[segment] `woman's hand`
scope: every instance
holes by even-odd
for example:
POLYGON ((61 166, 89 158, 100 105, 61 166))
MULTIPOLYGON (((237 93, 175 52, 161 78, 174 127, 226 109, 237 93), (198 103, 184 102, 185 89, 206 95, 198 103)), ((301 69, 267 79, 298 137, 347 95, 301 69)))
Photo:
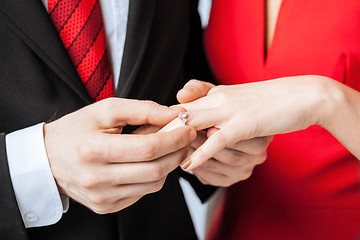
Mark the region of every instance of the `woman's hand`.
MULTIPOLYGON (((262 137, 249 140, 245 140, 228 147, 217 153, 214 157, 209 159, 200 166, 193 170, 193 174, 204 184, 209 184, 215 186, 228 187, 240 181, 246 180, 251 176, 253 171, 256 166, 263 163, 267 157, 267 148, 273 137, 262 137)), ((193 153, 197 149, 213 134, 217 131, 214 127, 206 131, 202 130, 198 132, 196 140, 191 145, 190 153, 193 153)))
MULTIPOLYGON (((261 137, 242 141, 228 146, 219 152, 213 157, 207 160, 204 164, 193 170, 193 174, 204 184, 210 184, 216 186, 221 186, 226 187, 250 177, 256 165, 258 165, 264 162, 267 156, 267 148, 272 139, 272 136, 268 137, 261 137)), ((215 86, 209 83, 197 81, 190 81, 185 85, 183 90, 178 93, 177 97, 180 103, 185 103, 190 102, 202 97, 206 96, 209 90, 215 86)), ((191 154, 198 148, 212 135, 219 130, 216 128, 210 128, 210 129, 198 131, 197 137, 191 145, 191 154)))
MULTIPOLYGON (((259 137, 270 136, 277 134, 286 133, 304 129, 314 124, 318 124, 323 126, 332 125, 327 121, 333 117, 335 110, 344 99, 341 84, 326 77, 308 76, 289 77, 266 81, 246 84, 226 86, 217 86, 209 89, 205 97, 180 105, 189 111, 188 124, 199 130, 214 127, 220 130, 213 134, 190 156, 182 164, 183 169, 189 171, 196 168, 215 156, 220 151, 239 142, 259 137)), ((205 84, 194 80, 178 93, 178 97, 184 95, 183 91, 191 91, 185 88, 196 88, 196 84, 205 84)))

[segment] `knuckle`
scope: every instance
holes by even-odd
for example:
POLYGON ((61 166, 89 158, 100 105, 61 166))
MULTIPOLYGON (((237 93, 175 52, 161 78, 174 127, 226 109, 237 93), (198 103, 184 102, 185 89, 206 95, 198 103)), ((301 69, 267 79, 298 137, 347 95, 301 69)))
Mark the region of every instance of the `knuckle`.
POLYGON ((204 163, 204 168, 208 169, 206 170, 215 171, 217 169, 217 165, 215 161, 215 160, 210 159, 204 163))
POLYGON ((158 104, 151 100, 144 100, 144 102, 150 110, 155 108, 159 105, 158 104))
POLYGON ((253 168, 251 168, 251 169, 245 172, 241 177, 240 181, 242 181, 246 180, 250 178, 253 172, 253 168))
POLYGON ((259 158, 257 162, 257 165, 261 164, 265 162, 267 158, 267 152, 262 153, 264 154, 259 155, 259 158))
POLYGON ((94 178, 88 174, 83 174, 81 178, 80 179, 79 183, 82 188, 87 189, 91 189, 95 187, 96 187, 97 184, 94 178))
POLYGON ((116 199, 119 200, 125 199, 131 197, 132 190, 131 189, 123 188, 121 191, 116 194, 116 199))
POLYGON ((93 175, 88 173, 84 173, 80 178, 79 183, 82 188, 87 189, 92 189, 96 187, 99 183, 97 178, 93 175))
POLYGON ((89 193, 88 197, 91 204, 99 209, 103 209, 104 211, 103 206, 106 202, 107 201, 107 197, 106 196, 102 194, 97 192, 94 192, 90 194, 89 193))
POLYGON ((228 99, 228 95, 227 93, 223 91, 218 91, 222 89, 217 89, 217 91, 216 96, 219 103, 226 103, 228 99))
POLYGON ((223 178, 221 180, 221 186, 224 187, 229 187, 236 183, 237 182, 241 181, 242 179, 243 178, 237 179, 239 178, 235 178, 228 176, 223 176, 223 178))
POLYGON ((150 179, 153 181, 157 181, 163 178, 166 174, 166 173, 163 167, 161 166, 155 166, 150 169, 150 179))
POLYGON ((157 181, 153 184, 153 192, 157 192, 160 191, 163 187, 165 182, 165 178, 161 179, 157 181))
POLYGON ((77 147, 76 149, 77 155, 80 161, 83 162, 90 162, 96 155, 97 157, 98 152, 97 147, 95 144, 92 144, 89 142, 82 144, 77 147))
POLYGON ((103 215, 109 213, 109 211, 105 208, 98 206, 94 206, 90 208, 92 209, 91 210, 97 214, 103 215))
POLYGON ((103 106, 101 106, 104 112, 106 113, 113 112, 117 101, 116 98, 112 97, 113 98, 108 98, 101 101, 102 105, 103 106))
POLYGON ((233 181, 229 180, 225 180, 222 185, 224 187, 229 187, 233 185, 235 183, 233 181))
MULTIPOLYGON (((101 115, 106 116, 107 116, 113 112, 114 111, 115 103, 115 99, 113 98, 109 98, 100 101, 94 104, 98 104, 98 113, 101 113, 101 115)), ((103 121, 103 120, 104 119, 100 120, 103 121)))
POLYGON ((228 165, 233 166, 238 166, 240 164, 241 160, 241 156, 237 154, 233 154, 228 160, 228 162, 227 160, 228 165))
POLYGON ((153 101, 149 100, 144 100, 144 104, 145 104, 147 108, 149 113, 151 113, 157 108, 158 104, 153 101))
POLYGON ((160 105, 153 101, 149 100, 145 100, 143 101, 146 107, 146 113, 147 111, 146 117, 148 122, 153 122, 157 117, 157 113, 159 113, 159 107, 160 105))
POLYGON ((149 142, 147 142, 141 147, 142 155, 143 159, 148 161, 153 160, 156 155, 156 149, 155 145, 149 142))

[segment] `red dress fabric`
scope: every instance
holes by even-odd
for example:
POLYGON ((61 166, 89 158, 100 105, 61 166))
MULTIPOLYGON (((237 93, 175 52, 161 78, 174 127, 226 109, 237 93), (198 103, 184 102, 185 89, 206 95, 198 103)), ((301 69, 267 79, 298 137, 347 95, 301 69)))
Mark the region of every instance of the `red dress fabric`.
MULTIPOLYGON (((293 240, 330 239, 360 239, 360 162, 351 154, 330 134, 320 126, 313 126, 305 130, 276 136, 268 149, 268 158, 264 164, 256 167, 251 178, 227 189, 222 203, 217 211, 209 233, 209 239, 259 239, 276 240, 289 239, 293 240)), ((280 10, 272 45, 265 54, 265 0, 215 0, 208 27, 205 34, 205 43, 209 61, 220 84, 239 84, 288 76, 314 74, 329 77, 360 91, 360 0, 283 0, 280 10)))

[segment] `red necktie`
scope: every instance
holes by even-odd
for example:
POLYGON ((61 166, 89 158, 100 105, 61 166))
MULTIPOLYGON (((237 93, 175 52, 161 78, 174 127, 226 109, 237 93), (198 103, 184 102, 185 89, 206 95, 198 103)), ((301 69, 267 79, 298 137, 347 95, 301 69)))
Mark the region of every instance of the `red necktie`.
POLYGON ((114 85, 110 67, 109 59, 106 47, 106 42, 100 4, 98 0, 48 0, 49 13, 52 20, 75 67, 90 96, 95 102, 105 98, 114 96, 114 85))

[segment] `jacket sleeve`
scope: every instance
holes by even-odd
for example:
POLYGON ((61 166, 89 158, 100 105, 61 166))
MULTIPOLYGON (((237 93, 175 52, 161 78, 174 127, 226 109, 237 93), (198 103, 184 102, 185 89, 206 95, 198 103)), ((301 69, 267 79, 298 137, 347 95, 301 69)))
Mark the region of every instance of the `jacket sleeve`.
POLYGON ((0 233, 1 239, 24 240, 28 239, 27 232, 23 223, 17 204, 10 177, 7 159, 5 140, 5 134, 1 132, 0 137, 0 182, 1 186, 0 209, 0 233))

